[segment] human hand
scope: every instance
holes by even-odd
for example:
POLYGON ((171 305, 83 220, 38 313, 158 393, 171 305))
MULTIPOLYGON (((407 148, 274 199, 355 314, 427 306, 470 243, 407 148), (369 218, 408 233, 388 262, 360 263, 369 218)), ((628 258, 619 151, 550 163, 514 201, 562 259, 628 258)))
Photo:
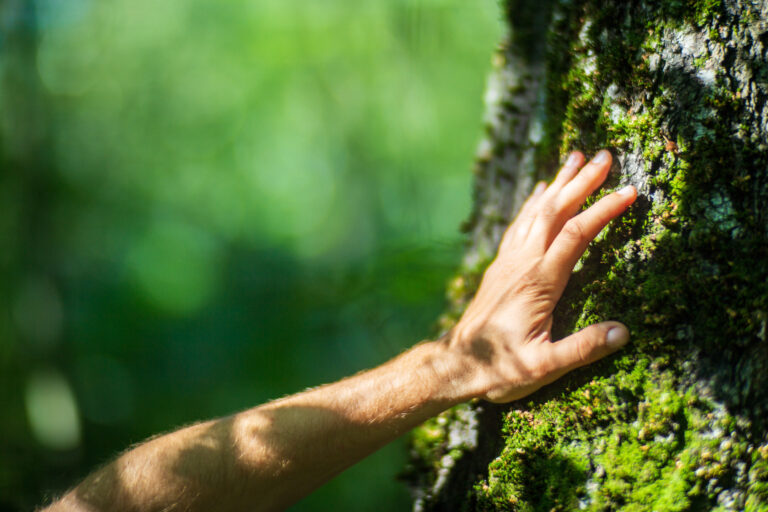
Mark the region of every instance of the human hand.
POLYGON ((625 345, 629 339, 629 332, 623 324, 616 322, 600 322, 556 342, 551 339, 552 313, 566 285, 573 268, 590 243, 611 220, 623 212, 636 199, 636 191, 632 185, 605 196, 589 208, 575 216, 588 196, 604 182, 611 164, 611 154, 603 149, 582 168, 584 157, 580 152, 573 152, 551 185, 539 183, 503 236, 497 256, 485 272, 477 294, 450 335, 448 346, 471 360, 473 394, 495 402, 506 402, 523 397, 577 367, 596 361, 625 345))

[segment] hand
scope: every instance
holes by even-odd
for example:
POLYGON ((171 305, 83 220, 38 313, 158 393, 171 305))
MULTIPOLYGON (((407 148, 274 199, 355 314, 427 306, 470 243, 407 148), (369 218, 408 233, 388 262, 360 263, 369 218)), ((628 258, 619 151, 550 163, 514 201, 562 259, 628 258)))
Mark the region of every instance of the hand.
POLYGON ((596 361, 625 345, 629 339, 628 328, 617 322, 605 322, 589 326, 581 331, 556 342, 551 339, 552 312, 563 291, 574 266, 589 244, 610 221, 624 211, 636 199, 636 191, 632 185, 605 196, 588 209, 576 215, 588 196, 604 182, 611 164, 610 152, 603 150, 582 168, 584 157, 580 152, 573 152, 551 185, 539 183, 503 236, 497 256, 486 271, 476 295, 450 336, 449 347, 472 359, 475 372, 471 383, 477 395, 495 402, 506 402, 520 398, 551 382, 572 369, 596 361))
POLYGON ((604 151, 582 169, 583 155, 574 152, 549 188, 540 183, 504 236, 497 257, 487 270, 475 298, 448 339, 419 344, 383 365, 338 382, 318 387, 217 420, 197 424, 148 440, 97 471, 46 510, 54 511, 115 510, 282 510, 347 467, 434 415, 474 395, 501 402, 523 397, 571 369, 601 358, 628 342, 628 330, 617 322, 598 323, 555 343, 551 339, 552 311, 578 258, 603 227, 635 200, 636 192, 631 186, 605 197, 585 211, 573 217, 585 200, 604 180, 610 166, 610 154, 604 151))

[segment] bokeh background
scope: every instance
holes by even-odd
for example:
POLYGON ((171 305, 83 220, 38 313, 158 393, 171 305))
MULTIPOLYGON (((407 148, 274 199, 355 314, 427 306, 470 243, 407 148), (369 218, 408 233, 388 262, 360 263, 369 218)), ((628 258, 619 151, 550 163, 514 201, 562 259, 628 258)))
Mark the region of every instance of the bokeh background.
MULTIPOLYGON (((1 0, 0 11, 0 237, 0 510, 28 510, 59 492, 132 443, 192 421, 223 415, 376 365, 430 334, 443 304, 445 282, 459 262, 462 241, 457 227, 468 215, 471 197, 471 161, 482 130, 482 94, 492 52, 502 33, 495 0, 1 0)), ((349 471, 297 505, 294 510, 401 510, 409 508, 408 490, 394 478, 407 462, 406 443, 401 440, 349 471)))

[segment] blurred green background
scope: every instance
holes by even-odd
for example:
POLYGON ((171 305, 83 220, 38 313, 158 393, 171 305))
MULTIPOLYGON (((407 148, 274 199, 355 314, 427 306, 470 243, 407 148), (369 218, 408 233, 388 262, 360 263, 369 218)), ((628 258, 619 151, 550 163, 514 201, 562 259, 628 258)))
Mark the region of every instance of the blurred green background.
MULTIPOLYGON (((502 33, 495 0, 323 0, 3 0, 0 4, 0 217, 2 289, 0 295, 0 510, 28 510, 61 491, 130 444, 186 423, 226 414, 376 365, 430 334, 443 304, 445 282, 457 264, 462 246, 458 226, 469 213, 471 164, 482 126, 482 94, 491 54, 502 33)), ((409 508, 408 490, 394 479, 408 457, 402 440, 349 471, 297 505, 294 510, 401 510, 409 508)))

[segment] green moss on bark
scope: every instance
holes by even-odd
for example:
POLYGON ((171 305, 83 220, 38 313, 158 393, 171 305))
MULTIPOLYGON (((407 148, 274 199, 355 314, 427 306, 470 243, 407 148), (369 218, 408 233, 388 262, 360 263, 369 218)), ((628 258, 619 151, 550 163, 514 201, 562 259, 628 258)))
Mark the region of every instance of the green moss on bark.
MULTIPOLYGON (((556 2, 546 36, 546 69, 543 136, 533 144, 536 174, 547 179, 568 150, 579 149, 589 153, 606 146, 613 149, 617 164, 605 190, 630 182, 641 192, 636 205, 593 243, 581 261, 556 312, 556 339, 598 321, 617 319, 629 325, 633 344, 619 356, 579 372, 504 412, 502 432, 480 432, 481 436, 502 436, 502 447, 485 472, 466 481, 464 490, 436 490, 452 499, 422 499, 419 507, 458 510, 752 510, 768 510, 768 216, 764 206, 768 198, 768 64, 768 26, 758 13, 767 6, 737 1, 660 2, 618 1, 556 2)), ((454 308, 442 326, 450 328, 476 286, 483 264, 478 264, 458 277, 449 291, 454 308)), ((423 461, 440 453, 438 442, 420 455, 423 461)), ((511 25, 515 28, 514 9, 510 7, 511 25)))

